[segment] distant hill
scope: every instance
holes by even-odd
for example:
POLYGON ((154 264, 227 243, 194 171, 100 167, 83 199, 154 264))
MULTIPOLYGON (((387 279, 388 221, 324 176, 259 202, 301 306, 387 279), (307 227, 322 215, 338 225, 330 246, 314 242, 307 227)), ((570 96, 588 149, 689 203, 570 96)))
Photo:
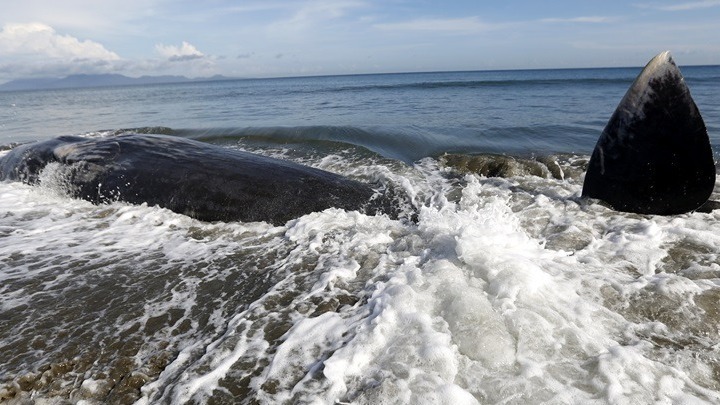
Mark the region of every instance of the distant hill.
POLYGON ((62 78, 49 78, 17 79, 0 85, 0 91, 28 90, 51 89, 78 88, 134 85, 142 85, 171 83, 200 82, 209 81, 232 80, 232 78, 219 75, 206 78, 192 79, 182 76, 143 76, 134 78, 118 74, 79 74, 69 76, 62 78))

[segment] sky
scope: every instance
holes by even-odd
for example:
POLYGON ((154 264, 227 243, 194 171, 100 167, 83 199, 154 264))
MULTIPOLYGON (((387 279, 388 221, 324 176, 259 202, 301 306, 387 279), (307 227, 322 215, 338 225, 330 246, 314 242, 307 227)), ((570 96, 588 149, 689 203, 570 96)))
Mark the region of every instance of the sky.
POLYGON ((680 1, 646 0, 629 1, 603 0, 540 1, 534 0, 415 0, 101 0, 0 0, 0 83, 19 78, 62 77, 73 74, 117 73, 135 77, 146 75, 183 75, 189 77, 205 77, 218 74, 233 77, 267 77, 397 72, 631 66, 642 66, 656 53, 670 49, 678 65, 720 64, 720 0, 692 0, 680 1))

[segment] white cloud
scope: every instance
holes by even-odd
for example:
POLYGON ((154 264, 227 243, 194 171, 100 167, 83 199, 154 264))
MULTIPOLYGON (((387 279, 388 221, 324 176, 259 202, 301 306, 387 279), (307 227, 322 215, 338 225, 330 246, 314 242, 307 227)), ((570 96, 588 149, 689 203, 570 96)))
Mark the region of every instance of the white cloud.
POLYGON ((339 1, 330 1, 324 0, 322 1, 311 1, 304 4, 295 14, 292 20, 295 21, 318 20, 335 19, 345 16, 349 10, 364 6, 364 2, 351 0, 339 1))
POLYGON ((157 52, 163 57, 170 61, 176 62, 177 61, 186 61, 200 59, 204 58, 206 56, 194 46, 184 40, 180 46, 157 44, 156 47, 157 52))
POLYGON ((595 24, 612 22, 618 19, 614 17, 596 16, 581 16, 583 17, 563 18, 547 18, 539 20, 545 23, 591 23, 595 24))
POLYGON ((158 44, 155 49, 162 59, 148 59, 128 60, 107 49, 100 43, 90 40, 82 40, 66 34, 59 33, 49 25, 42 23, 29 23, 27 24, 6 24, 0 31, 0 72, 0 81, 16 78, 33 77, 59 77, 82 73, 88 74, 99 73, 121 73, 133 75, 154 74, 179 74, 197 76, 216 74, 214 58, 201 52, 193 45, 184 41, 179 46, 158 44), (188 63, 176 63, 184 61, 188 63))
POLYGON ((282 18, 271 23, 266 26, 266 32, 273 36, 288 36, 297 38, 297 34, 311 32, 320 28, 327 28, 328 21, 339 20, 350 15, 351 10, 366 6, 365 2, 354 0, 313 0, 304 2, 286 3, 287 9, 291 14, 289 18, 282 18))
POLYGON ((72 36, 59 34, 50 26, 40 23, 30 23, 26 24, 6 24, 0 32, 0 53, 7 55, 16 55, 29 57, 40 60, 53 59, 92 61, 116 61, 121 59, 117 54, 106 49, 99 43, 88 40, 80 40, 72 36))
POLYGON ((645 4, 640 4, 636 5, 637 7, 655 9, 665 11, 684 11, 702 9, 720 6, 720 0, 703 0, 701 1, 691 2, 669 5, 645 4))
POLYGON ((434 19, 430 18, 426 19, 419 19, 401 22, 375 24, 374 27, 381 30, 392 31, 422 31, 445 32, 474 32, 491 30, 499 26, 482 22, 478 17, 466 17, 464 18, 434 19))
POLYGON ((155 47, 156 52, 161 56, 162 60, 146 60, 142 69, 147 74, 176 74, 194 77, 200 77, 212 75, 218 73, 216 69, 216 61, 224 58, 206 54, 200 51, 193 45, 184 40, 179 46, 173 45, 157 44, 155 47))
POLYGON ((19 1, 3 1, 0 22, 15 22, 40 21, 62 31, 84 32, 88 33, 92 32, 96 34, 100 32, 111 33, 122 31, 140 18, 154 15, 156 7, 162 4, 164 0, 64 0, 60 1, 40 0, 23 0, 19 1))

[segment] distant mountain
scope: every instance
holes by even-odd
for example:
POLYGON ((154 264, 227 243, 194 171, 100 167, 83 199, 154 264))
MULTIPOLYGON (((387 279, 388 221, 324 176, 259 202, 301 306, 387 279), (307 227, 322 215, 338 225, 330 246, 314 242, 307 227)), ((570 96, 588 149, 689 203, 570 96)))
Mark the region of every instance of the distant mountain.
POLYGON ((60 78, 51 78, 17 79, 0 85, 0 91, 28 90, 51 89, 78 88, 135 85, 142 85, 172 83, 200 82, 209 81, 232 80, 232 78, 219 75, 206 78, 191 79, 183 76, 172 76, 168 75, 160 76, 143 76, 134 78, 118 74, 78 74, 60 78))

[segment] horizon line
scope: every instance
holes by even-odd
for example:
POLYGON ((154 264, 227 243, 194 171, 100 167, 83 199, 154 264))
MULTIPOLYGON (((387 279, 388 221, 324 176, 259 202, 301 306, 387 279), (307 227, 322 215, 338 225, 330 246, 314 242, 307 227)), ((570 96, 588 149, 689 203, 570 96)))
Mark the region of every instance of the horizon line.
MULTIPOLYGON (((15 81, 50 80, 61 80, 81 76, 122 76, 129 79, 138 80, 145 78, 160 78, 164 77, 185 79, 191 82, 200 82, 254 80, 264 80, 306 78, 340 77, 385 75, 426 74, 450 73, 499 72, 549 71, 554 70, 560 71, 567 70, 590 70, 613 69, 641 69, 645 66, 636 66, 576 67, 538 68, 509 68, 487 69, 433 70, 420 70, 350 73, 339 73, 295 75, 261 76, 227 76, 220 73, 209 76, 189 77, 184 75, 166 74, 131 76, 121 73, 79 73, 58 77, 51 76, 16 78, 0 83, 0 91, 24 91, 22 90, 3 90, 2 87, 15 81)), ((148 85, 181 84, 186 82, 180 81, 167 81, 169 82, 126 84, 101 84, 87 87, 117 87, 139 85, 148 85)), ((720 64, 691 64, 687 65, 678 65, 679 69, 701 67, 720 67, 720 64)), ((62 87, 58 88, 38 88, 25 90, 48 90, 69 89, 78 87, 62 87)))

